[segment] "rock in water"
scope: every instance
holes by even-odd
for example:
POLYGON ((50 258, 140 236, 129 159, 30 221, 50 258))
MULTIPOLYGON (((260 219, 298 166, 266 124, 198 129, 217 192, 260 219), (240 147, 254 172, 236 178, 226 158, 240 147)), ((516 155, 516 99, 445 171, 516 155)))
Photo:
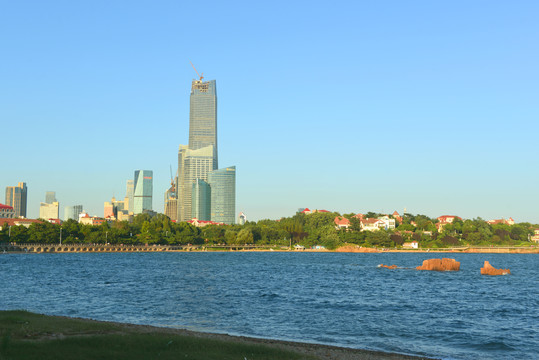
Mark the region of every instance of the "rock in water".
POLYGON ((422 266, 415 267, 418 270, 442 271, 460 271, 460 262, 458 262, 454 259, 442 258, 444 259, 432 259, 424 260, 422 266))
POLYGON ((488 261, 485 261, 484 264, 483 268, 481 268, 481 274, 484 275, 506 275, 511 273, 509 269, 497 269, 492 266, 488 261))
POLYGON ((397 267, 397 265, 392 265, 388 266, 388 265, 381 264, 377 267, 382 267, 390 269, 396 269, 397 267))

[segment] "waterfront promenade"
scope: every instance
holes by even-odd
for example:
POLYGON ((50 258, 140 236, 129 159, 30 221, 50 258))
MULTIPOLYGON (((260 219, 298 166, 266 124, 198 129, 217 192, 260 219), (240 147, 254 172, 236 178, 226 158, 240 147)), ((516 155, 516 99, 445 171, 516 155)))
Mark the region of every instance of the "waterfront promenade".
MULTIPOLYGON (((94 253, 117 252, 164 252, 187 251, 242 251, 257 250, 276 251, 267 246, 255 245, 211 245, 207 246, 195 245, 153 245, 139 244, 135 245, 115 244, 88 244, 84 243, 70 244, 58 244, 20 243, 0 243, 0 253, 71 253, 94 253)), ((279 248, 280 252, 289 248, 279 248)))
POLYGON ((238 245, 153 245, 139 244, 135 245, 115 244, 88 244, 84 243, 70 244, 6 243, 0 243, 0 254, 5 253, 96 253, 119 252, 129 253, 142 252, 212 251, 272 251, 285 252, 289 251, 296 252, 339 252, 362 253, 383 253, 388 252, 411 253, 539 253, 539 247, 535 246, 523 247, 497 246, 499 247, 488 246, 440 248, 401 249, 389 248, 370 248, 355 246, 344 246, 333 250, 329 250, 322 248, 312 249, 306 248, 300 250, 283 246, 257 245, 248 244, 238 245))

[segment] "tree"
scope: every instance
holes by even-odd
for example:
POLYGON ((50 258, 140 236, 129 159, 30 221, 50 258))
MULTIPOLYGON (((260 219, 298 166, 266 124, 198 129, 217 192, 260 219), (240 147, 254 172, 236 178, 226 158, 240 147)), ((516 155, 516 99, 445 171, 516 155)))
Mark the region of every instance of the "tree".
POLYGON ((252 244, 254 241, 254 237, 252 232, 251 229, 245 228, 238 232, 236 239, 236 243, 241 244, 252 244))
POLYGON ((227 244, 236 244, 237 232, 231 229, 227 229, 225 233, 225 239, 227 244))

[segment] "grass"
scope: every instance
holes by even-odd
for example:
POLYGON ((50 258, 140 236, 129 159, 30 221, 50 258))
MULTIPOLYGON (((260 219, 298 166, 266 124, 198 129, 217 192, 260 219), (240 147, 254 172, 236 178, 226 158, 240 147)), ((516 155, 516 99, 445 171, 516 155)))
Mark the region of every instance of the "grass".
POLYGON ((139 327, 110 323, 41 315, 23 311, 0 311, 0 360, 25 359, 29 360, 96 359, 178 359, 201 360, 212 359, 227 360, 304 359, 314 359, 304 355, 263 345, 220 340, 194 336, 175 334, 168 330, 155 328, 149 331, 141 331, 139 327))

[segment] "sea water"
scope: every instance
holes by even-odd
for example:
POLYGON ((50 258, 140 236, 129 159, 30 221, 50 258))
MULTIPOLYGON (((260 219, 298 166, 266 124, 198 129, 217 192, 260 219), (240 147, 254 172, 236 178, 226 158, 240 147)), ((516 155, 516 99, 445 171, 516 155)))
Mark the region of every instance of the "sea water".
POLYGON ((535 359, 539 348, 539 254, 426 254, 381 253, 375 254, 331 253, 230 252, 196 253, 175 253, 0 254, 0 310, 23 309, 40 313, 179 328, 208 332, 315 343, 452 359, 535 359), (435 272, 414 270, 424 259, 449 257, 461 262, 460 272, 435 272), (511 276, 482 276, 479 271, 486 259, 496 268, 510 268, 511 276), (394 270, 377 267, 382 263, 402 267, 394 270))

